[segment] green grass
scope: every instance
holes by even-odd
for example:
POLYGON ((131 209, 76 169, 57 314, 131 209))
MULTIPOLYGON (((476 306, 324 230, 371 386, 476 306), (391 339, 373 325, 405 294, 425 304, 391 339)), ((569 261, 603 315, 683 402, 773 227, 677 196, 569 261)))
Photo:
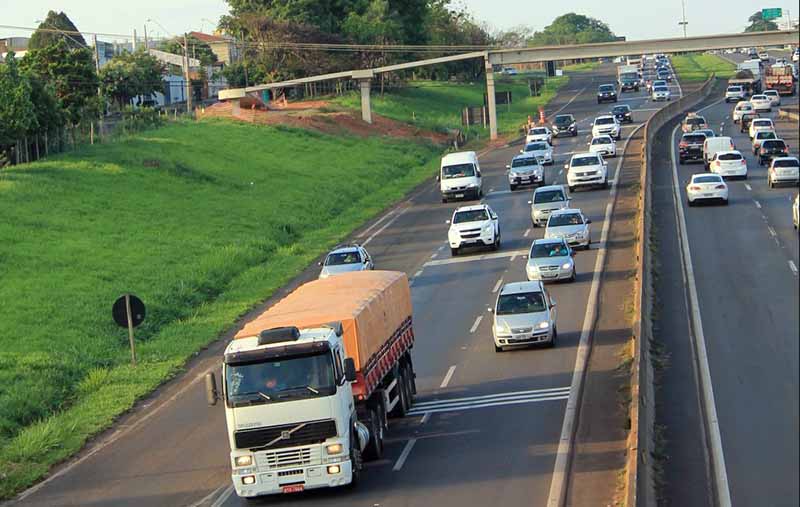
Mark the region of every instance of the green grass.
POLYGON ((710 54, 690 54, 686 55, 677 55, 672 57, 671 62, 674 71, 682 82, 693 82, 706 81, 712 73, 721 78, 731 78, 736 72, 736 66, 730 62, 716 55, 710 54))
MULTIPOLYGON (((465 106, 482 106, 486 85, 482 82, 467 84, 418 80, 409 82, 406 87, 393 89, 382 96, 374 91, 370 100, 374 112, 389 118, 413 124, 425 129, 443 132, 449 129, 461 129, 461 112, 465 106)), ((496 75, 495 85, 496 91, 512 91, 512 102, 510 108, 506 105, 498 105, 498 129, 501 134, 509 134, 517 131, 526 120, 528 114, 538 119, 538 107, 546 105, 555 95, 558 89, 567 83, 569 78, 565 76, 548 79, 545 87, 540 96, 531 98, 525 75, 515 77, 496 75)), ((354 93, 335 99, 335 103, 354 109, 360 108, 360 96, 354 93)), ((483 137, 488 137, 488 128, 472 126, 469 133, 483 137)))
POLYGON ((336 241, 435 172, 440 147, 407 141, 326 135, 307 131, 215 121, 175 124, 116 143, 84 148, 65 156, 0 171, 0 280, 0 497, 7 498, 42 477, 51 465, 68 457, 143 396, 181 370, 187 359, 230 327, 237 318, 280 287, 336 241), (130 367, 126 332, 112 323, 110 311, 113 300, 126 291, 138 294, 148 306, 147 321, 136 331, 138 367, 130 367))

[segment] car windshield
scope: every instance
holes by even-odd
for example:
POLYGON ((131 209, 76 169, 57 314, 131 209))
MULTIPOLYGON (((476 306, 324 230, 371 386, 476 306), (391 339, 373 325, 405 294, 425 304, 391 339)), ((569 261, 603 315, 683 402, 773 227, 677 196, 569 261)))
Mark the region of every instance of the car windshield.
POLYGON ((751 100, 765 100, 768 98, 764 95, 756 95, 752 96, 751 100))
POLYGON ((654 91, 659 92, 664 92, 668 91, 668 88, 663 86, 656 86, 654 89, 654 91))
POLYGON ((702 144, 706 137, 704 134, 691 134, 682 136, 682 140, 690 144, 702 144))
POLYGON ((721 153, 723 154, 719 154, 718 159, 724 161, 729 161, 740 160, 743 158, 741 154, 737 153, 721 153))
POLYGON ((351 264, 356 264, 361 262, 360 256, 357 251, 351 251, 349 252, 337 252, 329 254, 325 262, 325 266, 329 266, 351 264))
POLYGON ((572 116, 570 115, 560 115, 555 117, 555 122, 553 122, 557 125, 567 125, 571 124, 574 120, 572 116))
POLYGON ((742 90, 742 88, 738 86, 732 86, 727 89, 728 92, 741 92, 742 90))
POLYGON ((781 140, 768 140, 762 143, 762 147, 766 149, 777 149, 781 150, 785 147, 785 143, 781 140))
POLYGON ((536 191, 534 195, 534 204, 545 203, 558 202, 562 202, 566 200, 564 193, 560 190, 544 190, 540 191, 536 191))
POLYGON ((470 177, 475 176, 475 168, 473 164, 470 163, 466 164, 461 164, 446 166, 442 167, 442 173, 443 179, 448 179, 466 177, 470 177))
POLYGON ((748 111, 753 109, 751 104, 747 103, 739 103, 741 104, 737 105, 736 109, 742 111, 742 110, 747 111, 748 111))
POLYGON ((756 127, 772 127, 772 123, 771 120, 767 119, 762 120, 760 119, 755 119, 757 120, 753 120, 753 126, 756 127))
POLYGON ((765 92, 765 96, 779 96, 779 94, 778 92, 773 90, 774 91, 769 91, 765 92))
POLYGON ((617 114, 624 114, 630 111, 630 110, 629 106, 625 105, 620 105, 622 106, 616 106, 612 109, 612 113, 617 114))
POLYGON ((534 151, 546 151, 548 148, 548 144, 544 142, 537 142, 533 143, 530 143, 526 145, 524 150, 527 152, 534 151))
POLYGON ((526 157, 516 158, 512 160, 512 167, 516 168, 517 167, 534 166, 538 165, 538 160, 534 157, 530 157, 526 157))
POLYGON ((775 166, 773 167, 800 167, 800 162, 796 159, 786 159, 782 160, 775 160, 773 165, 775 166))
POLYGON ((720 176, 715 175, 705 175, 701 176, 697 176, 693 178, 693 183, 718 183, 722 181, 720 176))
POLYGON ((573 158, 571 163, 571 167, 579 167, 596 165, 600 164, 600 163, 597 157, 576 157, 578 158, 573 158))
POLYGON ((713 130, 707 129, 698 129, 693 132, 701 134, 708 138, 712 138, 715 137, 715 132, 714 134, 713 130))
POLYGON ((498 315, 505 315, 522 314, 542 312, 546 310, 543 294, 540 292, 530 292, 526 293, 522 293, 501 295, 498 299, 496 313, 498 315))
POLYGON ((553 215, 548 219, 547 227, 571 226, 576 225, 583 225, 584 221, 582 215, 578 213, 562 213, 553 215))
POLYGON ((531 247, 530 258, 540 258, 561 257, 569 255, 569 251, 567 247, 564 243, 558 242, 560 243, 536 243, 531 247))
POLYGON ((685 123, 688 125, 701 125, 705 124, 705 119, 701 117, 688 117, 690 118, 686 118, 685 123))
POLYGON ((614 91, 614 86, 612 85, 602 85, 599 87, 599 91, 604 92, 614 91))
POLYGON ((610 144, 613 142, 610 137, 606 136, 601 136, 603 137, 597 137, 592 139, 591 144, 594 145, 601 145, 610 144))
POLYGON ((547 130, 544 128, 533 128, 535 129, 531 129, 529 133, 532 135, 543 135, 547 134, 547 130))
POLYGON ((479 209, 475 210, 469 210, 457 212, 454 216, 453 221, 454 224, 488 220, 488 216, 487 212, 483 209, 479 209))
POLYGON ((336 390, 332 358, 329 352, 289 357, 282 357, 278 360, 240 364, 228 364, 225 369, 226 392, 230 405, 235 406, 287 401, 292 399, 333 395, 336 390))
POLYGON ((774 131, 761 131, 756 133, 756 139, 759 140, 772 139, 776 139, 777 137, 774 131))
POLYGON ((597 118, 595 122, 596 125, 603 125, 614 124, 615 122, 614 118, 608 117, 604 118, 597 118))

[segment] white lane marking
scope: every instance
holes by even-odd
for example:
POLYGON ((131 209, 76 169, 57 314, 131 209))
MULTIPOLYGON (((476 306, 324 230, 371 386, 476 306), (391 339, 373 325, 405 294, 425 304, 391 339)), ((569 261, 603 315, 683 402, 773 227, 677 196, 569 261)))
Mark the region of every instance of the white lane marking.
POLYGON ((771 236, 776 237, 777 235, 777 234, 773 227, 769 226, 768 225, 768 230, 771 236))
POLYGON ((759 201, 755 200, 753 201, 755 205, 759 210, 760 208, 761 210, 762 206, 759 201))
MULTIPOLYGON (((448 370, 443 380, 440 385, 440 388, 446 388, 449 384, 450 380, 451 380, 453 375, 456 368, 456 365, 452 365, 448 370)), ((476 322, 476 324, 480 322, 480 316, 479 318, 476 322)), ((476 327, 478 326, 473 326, 476 327)))
POLYGON ((494 188, 490 188, 489 191, 489 193, 492 193, 494 190, 494 188))
POLYGON ((227 487, 231 485, 223 484, 217 488, 205 497, 187 507, 200 507, 210 503, 214 497, 221 493, 219 492, 227 487))
POLYGON ((490 193, 486 194, 486 197, 508 194, 513 193, 512 191, 507 189, 507 190, 494 191, 490 191, 490 193))
POLYGON ((399 209, 395 209, 385 214, 383 217, 382 217, 376 221, 366 229, 359 234, 358 237, 362 237, 368 234, 369 232, 380 224, 385 220, 389 218, 395 214, 399 211, 399 209))
POLYGON ((749 184, 745 183, 744 185, 745 187, 748 191, 752 191, 752 187, 749 184))
POLYGON ((228 499, 232 495, 234 491, 233 485, 230 485, 222 494, 210 507, 221 507, 228 499))
POLYGON ((510 260, 510 262, 512 262, 516 259, 517 255, 516 251, 511 257, 510 260))
MULTIPOLYGON (((545 395, 522 397, 511 399, 484 402, 461 405, 455 405, 430 408, 425 409, 425 413, 436 413, 458 411, 468 410, 492 407, 510 405, 549 401, 555 401, 566 400, 570 397, 568 391, 561 393, 556 393, 549 395, 545 395)), ((421 413, 413 410, 406 415, 412 416, 419 415, 421 413)))
POLYGON ((799 274, 798 273, 798 269, 794 262, 791 260, 788 261, 788 262, 790 269, 793 273, 795 275, 799 274))
POLYGON ((585 88, 580 89, 569 101, 560 108, 557 110, 549 114, 551 117, 556 115, 562 111, 567 107, 581 94, 587 89, 587 87, 583 87, 585 88))
POLYGON ((434 252, 430 257, 431 259, 435 259, 438 255, 438 252, 434 252))
POLYGON ((524 233, 524 237, 528 237, 531 231, 531 230, 529 227, 524 233))
POLYGON ((560 169, 558 173, 559 176, 563 175, 563 169, 560 169))
MULTIPOLYGON (((669 149, 672 166, 673 197, 678 217, 679 238, 681 243, 682 254, 681 259, 688 287, 691 324, 695 337, 694 343, 700 371, 701 388, 704 400, 706 423, 709 434, 711 446, 712 467, 715 477, 715 491, 720 507, 731 507, 731 501, 720 431, 713 390, 700 309, 687 230, 686 220, 679 188, 678 171, 673 149, 669 149)), ((676 126, 672 133, 671 140, 674 146, 676 141, 676 136, 679 126, 676 126)))
MULTIPOLYGON (((605 261, 607 240, 613 211, 616 201, 617 183, 623 156, 618 163, 609 204, 606 210, 592 281, 575 361, 568 400, 565 409, 564 416, 547 502, 547 507, 559 507, 565 504, 567 488, 567 474, 580 404, 580 399, 591 346, 590 340, 597 312, 600 280, 605 261)), ((629 143, 640 127, 631 132, 626 139, 622 151, 623 155, 629 143)))
POLYGON ((423 271, 424 270, 420 270, 416 272, 413 276, 413 278, 417 278, 417 277, 421 276, 421 275, 423 271))
POLYGON ((430 413, 425 413, 421 419, 419 423, 421 425, 425 424, 430 418, 430 413))
POLYGON ((416 438, 411 438, 407 443, 397 461, 393 467, 393 471, 400 471, 409 455, 417 440, 416 438))
POLYGON ((424 267, 446 265, 451 264, 486 260, 502 258, 511 256, 513 261, 513 258, 517 256, 515 255, 528 253, 527 250, 520 250, 516 251, 507 251, 477 255, 453 257, 444 259, 438 259, 426 262, 423 266, 424 267))
POLYGON ((471 334, 475 332, 480 324, 481 321, 483 317, 482 315, 479 315, 476 319, 471 328, 470 327, 470 332, 471 334))
POLYGON ((434 400, 417 403, 416 402, 412 410, 420 412, 427 410, 429 408, 440 408, 446 406, 458 406, 473 403, 483 403, 491 401, 496 401, 504 399, 516 399, 533 396, 549 396, 561 394, 568 394, 570 387, 565 385, 565 387, 538 389, 532 390, 516 391, 487 395, 483 395, 459 398, 453 398, 434 400))
POLYGON ((497 282, 492 291, 492 293, 496 293, 499 289, 501 286, 503 282, 503 278, 500 278, 497 282))
POLYGON ((366 239, 365 241, 361 243, 361 246, 365 246, 373 240, 376 236, 382 232, 388 227, 410 208, 407 207, 395 214, 395 216, 366 239))
POLYGON ((446 245, 442 245, 436 250, 440 251, 444 250, 446 247, 446 245))

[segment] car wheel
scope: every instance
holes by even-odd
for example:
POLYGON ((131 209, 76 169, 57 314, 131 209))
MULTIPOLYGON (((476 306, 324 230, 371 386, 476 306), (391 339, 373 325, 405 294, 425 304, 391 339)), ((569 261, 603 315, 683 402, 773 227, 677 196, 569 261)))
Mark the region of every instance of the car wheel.
POLYGON ((444 197, 442 197, 441 200, 442 203, 447 203, 448 201, 448 199, 444 197))
POLYGON ((694 202, 688 199, 687 198, 687 203, 689 207, 693 207, 694 206, 694 202))
POLYGON ((679 164, 682 165, 685 163, 685 159, 683 158, 679 158, 679 164))
POLYGON ((724 199, 723 201, 723 205, 727 206, 729 204, 729 200, 728 199, 724 199))
POLYGON ((504 349, 503 348, 498 346, 495 344, 494 348, 496 353, 500 353, 504 351, 504 349))
POLYGON ((495 251, 499 250, 500 244, 500 240, 499 236, 496 236, 494 241, 491 246, 491 249, 495 251))
POLYGON ((769 179, 768 180, 768 187, 770 188, 774 188, 774 184, 771 178, 769 179))
POLYGON ((568 188, 570 192, 574 192, 575 188, 574 186, 569 186, 568 188))
POLYGON ((575 282, 576 280, 576 271, 574 267, 573 268, 570 278, 569 277, 568 282, 575 282))
POLYGON ((576 131, 572 133, 572 136, 575 137, 578 135, 578 132, 576 131))
POLYGON ((455 248, 451 247, 451 256, 455 257, 458 256, 459 252, 459 248, 455 248))
POLYGON ((510 184, 510 189, 511 191, 515 191, 517 187, 516 185, 510 184))
POLYGON ((557 340, 558 336, 557 329, 555 326, 553 329, 553 333, 551 341, 549 344, 549 348, 554 348, 556 345, 557 340))
POLYGON ((608 189, 609 187, 609 183, 607 178, 606 176, 605 182, 604 180, 603 187, 604 189, 608 189))

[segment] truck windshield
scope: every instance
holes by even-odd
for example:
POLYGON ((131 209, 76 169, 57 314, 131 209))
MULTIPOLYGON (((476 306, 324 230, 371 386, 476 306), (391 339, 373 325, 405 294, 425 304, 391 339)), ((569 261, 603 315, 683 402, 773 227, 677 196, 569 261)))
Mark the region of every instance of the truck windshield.
POLYGON ((471 177, 475 176, 475 169, 473 164, 460 164, 456 165, 446 166, 442 167, 442 179, 448 179, 466 177, 471 177))
POLYGON ((326 352, 319 354, 285 357, 275 360, 253 363, 227 365, 225 371, 226 392, 230 406, 237 406, 288 401, 301 398, 333 395, 336 390, 331 353, 326 352))

